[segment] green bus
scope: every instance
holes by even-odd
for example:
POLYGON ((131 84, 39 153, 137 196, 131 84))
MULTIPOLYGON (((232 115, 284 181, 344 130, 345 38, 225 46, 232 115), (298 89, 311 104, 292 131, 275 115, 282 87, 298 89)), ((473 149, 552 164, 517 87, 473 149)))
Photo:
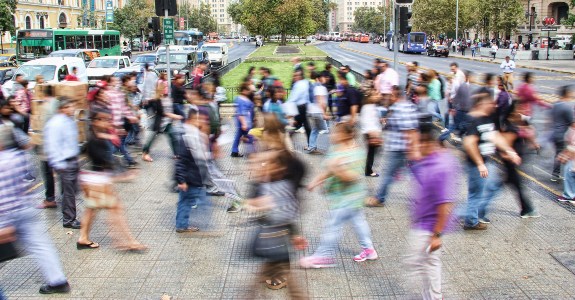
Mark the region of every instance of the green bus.
POLYGON ((28 29, 17 31, 16 52, 18 62, 20 63, 48 56, 53 51, 69 49, 95 49, 99 50, 101 56, 110 56, 121 55, 120 32, 115 30, 95 30, 85 29, 81 30, 65 29, 28 29))

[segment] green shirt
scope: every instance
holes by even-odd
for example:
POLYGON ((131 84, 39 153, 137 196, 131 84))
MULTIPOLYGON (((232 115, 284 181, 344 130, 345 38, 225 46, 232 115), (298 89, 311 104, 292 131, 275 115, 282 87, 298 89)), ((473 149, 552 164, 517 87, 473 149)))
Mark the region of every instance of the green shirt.
POLYGON ((326 181, 325 184, 326 195, 331 209, 348 208, 359 208, 363 207, 365 198, 367 197, 367 186, 363 176, 366 154, 359 146, 354 148, 342 150, 334 149, 335 151, 329 153, 327 156, 326 162, 333 160, 341 160, 346 169, 353 171, 357 176, 357 180, 350 182, 345 182, 334 176, 329 177, 326 181))
POLYGON ((428 88, 428 96, 434 101, 439 101, 443 98, 441 94, 441 84, 439 80, 438 79, 434 79, 429 83, 428 88))
POLYGON ((354 74, 350 72, 349 71, 346 75, 346 78, 350 86, 357 87, 358 85, 354 74))

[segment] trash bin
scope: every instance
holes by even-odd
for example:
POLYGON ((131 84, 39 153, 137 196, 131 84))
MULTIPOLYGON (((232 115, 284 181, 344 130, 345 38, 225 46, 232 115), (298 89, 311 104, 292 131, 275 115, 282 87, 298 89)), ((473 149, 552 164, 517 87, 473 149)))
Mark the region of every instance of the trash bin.
POLYGON ((533 60, 539 60, 539 50, 532 50, 531 54, 532 53, 531 57, 532 59, 533 60))

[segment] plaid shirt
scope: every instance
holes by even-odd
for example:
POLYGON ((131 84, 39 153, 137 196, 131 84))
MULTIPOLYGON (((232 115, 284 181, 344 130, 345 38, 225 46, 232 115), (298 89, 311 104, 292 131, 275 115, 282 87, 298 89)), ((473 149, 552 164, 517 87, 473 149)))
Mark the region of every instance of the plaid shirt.
POLYGON ((419 124, 417 107, 413 104, 404 100, 395 103, 389 108, 389 112, 387 116, 386 128, 385 151, 406 151, 408 147, 408 141, 405 134, 405 131, 413 130, 417 129, 419 124))
POLYGON ((7 227, 11 222, 11 216, 15 212, 31 207, 31 199, 28 191, 31 186, 30 183, 25 182, 24 178, 27 172, 31 168, 25 151, 14 149, 0 151, 0 164, 3 168, 0 168, 0 228, 7 227))
POLYGON ((113 125, 117 127, 124 125, 124 117, 132 117, 134 116, 129 106, 127 105, 125 95, 122 91, 118 90, 109 90, 106 92, 106 96, 109 102, 109 108, 111 112, 113 121, 113 125))

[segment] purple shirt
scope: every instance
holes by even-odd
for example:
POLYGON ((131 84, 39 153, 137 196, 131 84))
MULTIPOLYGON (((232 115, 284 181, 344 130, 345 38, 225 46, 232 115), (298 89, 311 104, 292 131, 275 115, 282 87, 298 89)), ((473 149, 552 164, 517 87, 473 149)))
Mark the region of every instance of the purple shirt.
MULTIPOLYGON (((456 176, 459 166, 457 158, 448 151, 441 150, 432 154, 413 164, 411 167, 413 174, 417 182, 416 194, 413 200, 411 211, 413 228, 420 229, 432 232, 438 218, 437 207, 442 204, 455 202, 457 195, 456 176)), ((447 231, 449 222, 444 230, 447 231)))

